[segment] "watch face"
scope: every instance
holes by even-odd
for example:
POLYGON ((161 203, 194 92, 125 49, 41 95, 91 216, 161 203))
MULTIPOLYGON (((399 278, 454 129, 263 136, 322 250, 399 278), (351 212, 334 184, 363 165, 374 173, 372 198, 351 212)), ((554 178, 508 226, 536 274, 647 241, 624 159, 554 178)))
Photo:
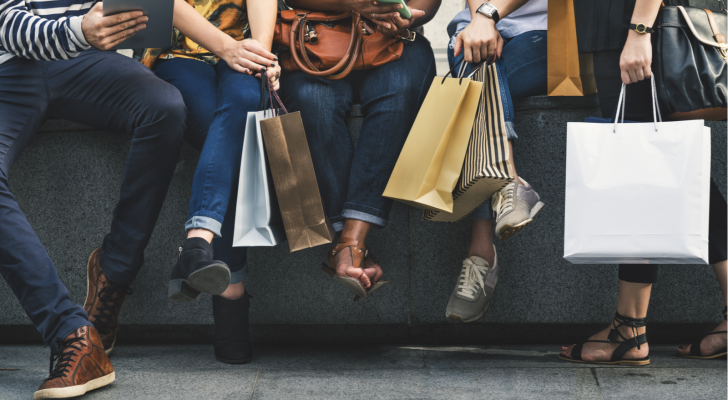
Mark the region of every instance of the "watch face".
POLYGON ((489 16, 491 16, 496 12, 496 8, 492 5, 488 4, 482 4, 477 11, 480 13, 485 14, 489 16))

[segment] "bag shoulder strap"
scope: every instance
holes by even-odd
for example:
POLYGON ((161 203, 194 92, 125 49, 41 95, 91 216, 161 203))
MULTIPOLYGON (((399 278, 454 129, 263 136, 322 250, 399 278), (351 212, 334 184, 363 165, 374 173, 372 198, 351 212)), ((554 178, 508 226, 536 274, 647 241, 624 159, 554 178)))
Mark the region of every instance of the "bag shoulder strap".
MULTIPOLYGON (((713 41, 705 38, 698 32, 684 7, 682 6, 677 6, 677 8, 682 15, 687 25, 697 40, 706 45, 720 48, 725 49, 726 45, 725 41, 724 42, 713 41)), ((714 21, 713 13, 708 10, 704 10, 708 12, 708 17, 714 21)), ((717 31, 717 23, 715 26, 711 21, 711 27, 714 33, 717 31)), ((726 36, 723 36, 724 40, 726 36)))
POLYGON ((726 43, 726 39, 725 35, 721 34, 717 25, 714 15, 712 11, 708 9, 704 9, 708 17, 711 29, 714 35, 715 40, 719 43, 723 43, 724 44, 726 43))

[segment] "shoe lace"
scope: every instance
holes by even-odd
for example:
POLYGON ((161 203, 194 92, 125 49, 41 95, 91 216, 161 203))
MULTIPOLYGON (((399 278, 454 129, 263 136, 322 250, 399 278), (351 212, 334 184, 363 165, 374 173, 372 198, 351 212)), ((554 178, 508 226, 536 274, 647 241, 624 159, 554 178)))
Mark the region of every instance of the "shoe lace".
POLYGON ((468 259, 464 263, 460 276, 458 288, 459 289, 457 293, 468 298, 473 299, 480 288, 484 287, 484 277, 487 273, 489 269, 486 265, 477 265, 468 259))
POLYGON ((132 293, 132 290, 125 285, 121 285, 112 283, 99 290, 99 301, 102 305, 96 308, 98 314, 93 315, 94 319, 94 326, 100 335, 105 335, 110 333, 109 325, 112 321, 116 307, 124 294, 128 295, 132 293))
POLYGON ((75 351, 70 349, 81 351, 81 348, 75 346, 74 343, 84 340, 84 337, 78 337, 66 340, 62 340, 57 337, 55 342, 58 346, 58 350, 51 352, 49 372, 49 376, 46 381, 66 376, 70 363, 75 355, 75 351))
POLYGON ((516 183, 512 182, 505 187, 501 190, 495 193, 493 197, 493 208, 496 212, 497 216, 497 220, 500 220, 503 215, 505 215, 514 209, 514 201, 516 194, 516 183))

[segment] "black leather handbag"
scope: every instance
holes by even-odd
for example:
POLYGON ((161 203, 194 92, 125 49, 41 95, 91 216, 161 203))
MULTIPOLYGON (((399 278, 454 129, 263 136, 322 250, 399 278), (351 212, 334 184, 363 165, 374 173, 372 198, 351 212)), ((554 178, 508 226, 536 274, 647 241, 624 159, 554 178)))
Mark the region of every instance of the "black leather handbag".
POLYGON ((678 6, 676 7, 663 7, 658 18, 656 42, 653 48, 653 71, 656 79, 657 91, 661 109, 672 119, 689 119, 726 120, 728 113, 728 72, 726 38, 726 15, 699 8, 678 6))

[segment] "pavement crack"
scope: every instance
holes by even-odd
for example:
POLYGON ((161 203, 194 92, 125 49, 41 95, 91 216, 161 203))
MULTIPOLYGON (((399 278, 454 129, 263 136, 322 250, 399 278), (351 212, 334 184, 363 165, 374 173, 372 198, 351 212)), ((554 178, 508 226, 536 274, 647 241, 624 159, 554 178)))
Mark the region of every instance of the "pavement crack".
POLYGON ((254 393, 257 383, 258 378, 260 373, 260 369, 258 369, 255 380, 253 386, 252 390, 251 391, 250 400, 252 400, 254 395, 254 393))
POLYGON ((604 398, 602 394, 599 380, 596 372, 596 368, 592 367, 588 369, 590 369, 591 375, 592 375, 597 388, 597 390, 601 399, 603 400, 604 398))

